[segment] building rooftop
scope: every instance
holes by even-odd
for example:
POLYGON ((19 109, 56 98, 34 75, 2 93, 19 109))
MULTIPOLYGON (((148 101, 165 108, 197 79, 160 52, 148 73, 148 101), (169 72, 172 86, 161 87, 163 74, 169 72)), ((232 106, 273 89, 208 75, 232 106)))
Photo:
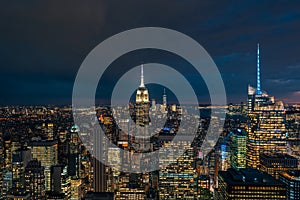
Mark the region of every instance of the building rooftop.
POLYGON ((58 142, 57 140, 39 140, 37 141, 32 141, 28 142, 28 146, 52 146, 59 143, 58 142))
POLYGON ((256 169, 250 168, 243 168, 238 170, 231 168, 226 171, 220 171, 219 174, 229 185, 247 185, 268 186, 283 186, 285 185, 281 182, 277 180, 270 175, 266 173, 261 172, 256 169))
POLYGON ((261 154, 260 157, 260 163, 265 166, 268 167, 276 167, 280 166, 296 168, 298 167, 298 159, 294 157, 287 154, 261 154))

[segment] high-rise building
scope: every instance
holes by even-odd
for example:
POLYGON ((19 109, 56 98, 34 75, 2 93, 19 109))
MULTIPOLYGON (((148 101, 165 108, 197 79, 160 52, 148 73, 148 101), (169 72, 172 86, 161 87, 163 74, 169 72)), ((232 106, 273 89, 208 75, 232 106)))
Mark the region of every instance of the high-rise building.
POLYGON ((45 166, 49 166, 58 164, 58 142, 55 140, 40 140, 36 141, 32 141, 28 143, 28 147, 30 147, 32 153, 32 157, 40 161, 41 161, 41 165, 45 167, 45 166))
POLYGON ((286 188, 285 184, 277 180, 268 174, 264 173, 252 168, 246 168, 237 170, 233 168, 231 168, 226 171, 219 171, 219 179, 218 190, 216 194, 216 198, 214 199, 221 200, 236 200, 243 199, 247 200, 264 199, 274 199, 278 200, 282 199, 286 199, 286 188))
POLYGON ((7 169, 11 169, 12 153, 11 144, 12 146, 10 138, 6 138, 4 141, 4 148, 5 162, 5 166, 7 169))
POLYGON ((81 154, 81 165, 82 165, 81 169, 80 178, 84 180, 84 186, 86 191, 92 191, 93 187, 93 161, 92 157, 88 151, 86 150, 83 151, 85 152, 81 154))
POLYGON ((278 177, 280 173, 289 170, 297 170, 298 168, 298 159, 294 157, 287 154, 261 154, 260 157, 260 170, 266 172, 277 179, 280 177, 278 177))
POLYGON ((246 168, 246 150, 247 136, 247 132, 243 129, 237 129, 231 136, 230 150, 231 158, 231 165, 232 167, 237 169, 240 168, 246 168))
POLYGON ((93 147, 94 153, 93 153, 95 157, 92 158, 93 170, 93 192, 106 192, 107 188, 107 176, 106 169, 107 167, 98 159, 104 158, 105 158, 106 155, 101 155, 100 152, 102 151, 100 150, 105 148, 104 140, 101 133, 97 132, 94 130, 95 131, 93 135, 94 136, 93 147))
POLYGON ((149 94, 148 90, 145 85, 144 83, 143 64, 141 67, 141 81, 140 85, 137 90, 136 92, 135 111, 134 109, 135 116, 136 132, 135 137, 135 141, 134 145, 135 151, 140 152, 145 152, 150 151, 150 140, 148 131, 148 127, 150 120, 149 114, 150 108, 149 94))
POLYGON ((159 160, 160 164, 164 165, 164 162, 174 162, 159 170, 159 199, 195 199, 197 196, 197 181, 193 180, 197 177, 194 177, 196 173, 195 167, 193 166, 194 160, 194 153, 192 148, 188 146, 183 147, 180 154, 182 156, 178 158, 170 153, 164 154, 162 157, 161 155, 159 160))
MULTIPOLYGON (((135 122, 134 126, 135 130, 133 137, 130 136, 126 142, 124 140, 121 144, 119 140, 119 145, 125 146, 129 151, 142 153, 143 152, 148 152, 152 150, 152 146, 150 142, 149 128, 150 118, 149 114, 150 110, 149 92, 147 88, 144 83, 143 64, 141 67, 141 77, 140 84, 136 92, 135 101, 133 108, 131 111, 132 116, 135 122)), ((117 189, 115 199, 130 199, 143 200, 145 199, 150 200, 157 198, 157 195, 155 195, 155 189, 153 188, 155 176, 150 172, 139 173, 141 174, 133 173, 120 173, 115 180, 115 186, 117 189)), ((112 165, 118 166, 121 159, 118 157, 122 156, 123 165, 128 165, 127 161, 134 166, 133 162, 138 159, 136 159, 134 154, 130 154, 130 158, 123 157, 118 149, 110 148, 108 151, 109 160, 113 161, 112 165)), ((128 129, 125 127, 131 125, 127 123, 127 125, 123 128, 128 129)))
POLYGON ((62 178, 63 166, 58 165, 54 165, 52 166, 51 167, 51 192, 55 194, 61 194, 62 192, 62 178))
POLYGON ((45 184, 44 167, 41 166, 41 162, 35 159, 33 160, 31 160, 27 165, 25 169, 25 180, 26 190, 30 195, 31 200, 44 200, 46 199, 45 192, 45 184))
POLYGON ((119 200, 123 200, 127 199, 132 200, 144 200, 145 198, 146 193, 145 189, 146 190, 144 181, 147 182, 149 181, 143 179, 144 174, 131 173, 121 173, 119 177, 117 186, 116 199, 119 200))
POLYGON ((225 143, 222 143, 220 146, 220 160, 219 164, 220 170, 226 171, 229 167, 230 169, 230 157, 229 152, 230 154, 229 144, 225 143))
POLYGON ((46 140, 54 140, 54 124, 50 122, 46 123, 48 122, 44 123, 43 123, 41 127, 39 127, 43 133, 44 133, 46 138, 48 139, 46 140))
POLYGON ((30 194, 26 191, 25 174, 25 168, 32 158, 31 150, 26 147, 20 147, 20 148, 14 151, 12 155, 12 187, 8 195, 7 196, 8 199, 28 199, 30 198, 30 194))
POLYGON ((71 129, 68 138, 69 147, 68 152, 68 175, 74 179, 78 179, 80 175, 80 144, 81 142, 78 133, 79 130, 77 125, 73 125, 71 129))
POLYGON ((287 190, 287 200, 295 200, 300 199, 300 170, 290 170, 286 172, 283 172, 279 175, 279 179, 284 183, 285 183, 287 190))
POLYGON ((2 186, 2 194, 3 198, 6 197, 9 192, 9 191, 12 187, 12 173, 11 171, 7 171, 4 176, 3 178, 3 182, 1 186, 2 186))
POLYGON ((84 197, 85 193, 83 183, 84 182, 80 179, 71 179, 70 194, 70 199, 76 200, 80 200, 84 197))
POLYGON ((44 167, 45 183, 45 187, 46 191, 50 191, 51 189, 51 166, 54 165, 58 164, 58 141, 54 140, 39 140, 35 141, 32 141, 28 143, 28 145, 31 149, 33 158, 34 158, 40 161, 42 166, 44 167))
POLYGON ((249 86, 248 89, 248 118, 249 120, 247 130, 248 134, 247 149, 247 166, 255 168, 260 168, 260 154, 265 153, 286 153, 286 138, 285 119, 285 115, 284 106, 282 102, 275 102, 274 97, 269 97, 267 93, 263 92, 260 88, 260 76, 259 53, 259 47, 258 45, 257 56, 258 54, 257 65, 257 88, 255 89, 249 86))
POLYGON ((149 98, 149 94, 148 90, 145 85, 144 83, 143 64, 141 67, 141 82, 136 92, 136 111, 135 109, 136 115, 136 119, 135 121, 137 125, 144 126, 149 124, 149 109, 150 105, 149 98))
POLYGON ((267 108, 261 107, 261 110, 256 110, 248 114, 249 118, 248 134, 247 151, 247 166, 255 168, 259 168, 260 154, 264 153, 268 154, 273 153, 286 153, 286 134, 284 120, 284 110, 282 104, 276 104, 271 107, 267 108))
POLYGON ((96 192, 106 192, 107 185, 106 170, 106 166, 98 160, 95 158, 93 158, 93 168, 94 172, 93 181, 93 191, 96 192))
MULTIPOLYGON (((71 190, 70 192, 71 184, 71 180, 69 176, 67 174, 67 167, 66 165, 63 169, 63 170, 61 174, 61 183, 62 193, 64 193, 64 197, 67 199, 70 199, 71 197, 71 190)), ((59 196, 61 196, 60 194, 59 196)))
POLYGON ((294 139, 300 138, 300 109, 295 106, 288 106, 286 112, 286 127, 288 134, 288 138, 291 140, 296 140, 294 139))

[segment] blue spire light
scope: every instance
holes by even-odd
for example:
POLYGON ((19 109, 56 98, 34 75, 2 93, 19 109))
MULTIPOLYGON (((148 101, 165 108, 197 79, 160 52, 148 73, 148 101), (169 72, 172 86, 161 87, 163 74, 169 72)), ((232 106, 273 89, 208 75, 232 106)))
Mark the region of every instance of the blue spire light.
POLYGON ((257 45, 257 87, 256 94, 260 95, 262 94, 261 90, 260 81, 260 59, 259 55, 260 51, 259 46, 259 42, 257 45))

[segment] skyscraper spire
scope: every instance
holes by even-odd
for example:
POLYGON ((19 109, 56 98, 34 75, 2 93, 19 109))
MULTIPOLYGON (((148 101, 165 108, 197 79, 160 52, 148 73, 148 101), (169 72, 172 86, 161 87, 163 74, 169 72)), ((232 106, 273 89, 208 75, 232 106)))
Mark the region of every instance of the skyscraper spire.
POLYGON ((143 63, 141 66, 141 80, 140 87, 145 87, 144 82, 143 68, 143 63))
POLYGON ((260 55, 259 42, 257 45, 257 87, 256 94, 260 95, 261 93, 260 78, 260 60, 259 53, 260 55))
POLYGON ((166 92, 164 87, 163 100, 163 105, 166 106, 167 104, 167 97, 166 92))

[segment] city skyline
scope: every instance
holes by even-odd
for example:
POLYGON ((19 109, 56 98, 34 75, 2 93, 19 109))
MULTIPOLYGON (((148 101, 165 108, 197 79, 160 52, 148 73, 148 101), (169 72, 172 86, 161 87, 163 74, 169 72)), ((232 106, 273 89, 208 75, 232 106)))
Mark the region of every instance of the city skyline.
MULTIPOLYGON (((76 1, 70 8, 66 2, 56 3, 31 1, 20 6, 10 2, 3 3, 1 10, 2 17, 0 21, 4 31, 1 32, 1 55, 2 63, 1 84, 7 86, 1 88, 1 105, 15 105, 71 104, 71 97, 73 84, 78 68, 85 57, 98 43, 119 32, 132 28, 147 26, 160 26, 177 30, 190 36, 199 42, 213 58, 219 69, 223 78, 229 102, 237 103, 246 101, 247 84, 255 85, 256 44, 261 43, 261 76, 262 88, 287 103, 299 102, 299 78, 300 62, 297 50, 299 43, 298 37, 300 29, 297 25, 300 19, 297 9, 297 4, 278 2, 269 6, 268 1, 250 2, 233 4, 205 2, 191 2, 187 4, 183 2, 149 2, 145 3, 133 2, 129 5, 112 1, 104 1, 94 2, 89 6, 76 1), (155 10, 159 10, 163 14, 156 16, 155 10), (117 16, 125 16, 122 21, 117 16), (139 20, 134 20, 137 15, 139 20), (70 11, 64 14, 64 10, 70 11), (118 14, 114 17, 113 12, 118 14), (164 11, 168 8, 168 13, 164 11)), ((129 56, 114 64, 115 71, 126 66, 134 66, 144 63, 155 61, 174 66, 186 67, 184 62, 165 55, 144 52, 134 56, 129 56)), ((203 82, 199 87, 203 95, 200 99, 207 104, 207 94, 201 89, 203 82)), ((188 78, 193 79, 192 73, 187 72, 188 78)))
POLYGON ((281 199, 291 200, 300 199, 300 37, 300 2, 274 1, 261 0, 232 2, 162 0, 140 1, 93 0, 86 2, 78 0, 66 1, 29 1, 0 2, 0 58, 1 62, 0 91, 0 200, 179 200, 199 200, 281 199))

